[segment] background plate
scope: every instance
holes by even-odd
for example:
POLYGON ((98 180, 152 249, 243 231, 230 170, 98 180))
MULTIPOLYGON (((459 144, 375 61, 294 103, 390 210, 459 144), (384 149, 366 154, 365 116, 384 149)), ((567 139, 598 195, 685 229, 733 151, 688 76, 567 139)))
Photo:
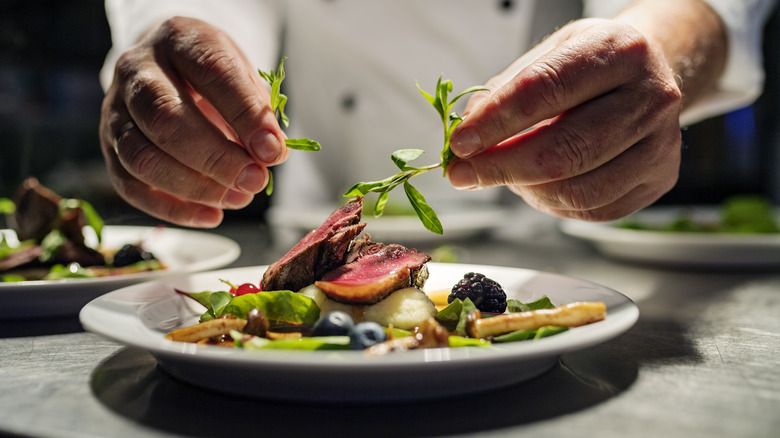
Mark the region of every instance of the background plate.
MULTIPOLYGON (((572 220, 561 220, 558 225, 564 234, 581 239, 593 245, 596 250, 609 257, 620 260, 670 266, 693 267, 769 268, 780 265, 780 234, 739 234, 668 232, 624 229, 616 226, 619 221, 602 223, 594 223, 572 220)), ((713 221, 717 219, 717 206, 707 207, 652 207, 629 216, 628 219, 652 225, 660 225, 669 223, 684 209, 694 220, 713 221)))
POLYGON ((125 244, 143 240, 145 248, 155 254, 158 259, 165 263, 168 269, 119 276, 82 279, 68 279, 48 281, 34 281, 7 283, 0 282, 0 299, 5 307, 0 319, 9 319, 51 316, 76 315, 85 304, 99 295, 121 287, 149 280, 175 275, 219 268, 228 265, 237 259, 240 254, 240 246, 231 239, 209 233, 164 227, 106 226, 103 232, 103 246, 107 248, 119 248, 125 244))
POLYGON ((425 291, 450 289, 467 271, 479 271, 502 284, 509 297, 529 302, 546 294, 557 305, 578 301, 601 301, 607 304, 608 314, 605 320, 536 341, 502 344, 484 348, 447 348, 420 350, 370 358, 357 351, 252 351, 174 342, 165 339, 163 334, 172 329, 196 323, 201 310, 192 306, 193 301, 174 292, 173 287, 188 291, 221 290, 225 287, 218 279, 226 279, 235 283, 259 281, 266 267, 242 268, 203 273, 131 286, 103 295, 82 308, 80 319, 84 328, 124 344, 143 349, 154 355, 163 369, 179 379, 201 387, 245 396, 307 401, 377 401, 437 398, 495 388, 527 380, 549 369, 563 352, 583 349, 615 337, 632 327, 638 317, 638 308, 630 299, 611 289, 586 281, 532 270, 490 266, 428 263, 430 274, 425 291))

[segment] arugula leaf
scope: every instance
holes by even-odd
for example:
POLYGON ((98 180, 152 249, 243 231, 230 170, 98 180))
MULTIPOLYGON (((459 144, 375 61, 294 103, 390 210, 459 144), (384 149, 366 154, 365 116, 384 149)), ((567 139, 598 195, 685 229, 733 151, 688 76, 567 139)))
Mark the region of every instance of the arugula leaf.
POLYGON ((360 182, 352 186, 343 196, 350 197, 365 195, 370 192, 376 192, 380 194, 374 210, 374 216, 381 216, 389 197, 389 192, 403 183, 405 191, 410 202, 418 217, 427 229, 438 234, 443 234, 443 228, 435 212, 422 195, 408 183, 409 179, 436 168, 442 168, 444 177, 451 160, 455 157, 450 148, 450 137, 454 129, 463 119, 451 110, 461 97, 477 91, 487 91, 488 87, 480 86, 470 87, 450 99, 449 95, 453 89, 452 80, 444 80, 441 74, 437 81, 435 93, 431 94, 420 87, 419 82, 415 81, 417 88, 421 94, 436 110, 439 114, 443 125, 444 141, 442 150, 440 154, 441 162, 427 166, 419 167, 409 166, 408 162, 417 158, 425 152, 419 149, 401 149, 394 152, 390 157, 401 172, 383 180, 368 182, 360 182))

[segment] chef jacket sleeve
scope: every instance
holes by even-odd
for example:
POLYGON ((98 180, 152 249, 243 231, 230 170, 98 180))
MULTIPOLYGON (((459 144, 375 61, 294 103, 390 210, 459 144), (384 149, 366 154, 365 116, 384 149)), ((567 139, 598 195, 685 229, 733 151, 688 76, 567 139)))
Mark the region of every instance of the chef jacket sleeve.
MULTIPOLYGON (((775 4, 775 0, 704 0, 719 14, 727 30, 729 52, 725 69, 715 89, 700 98, 681 113, 681 125, 686 126, 702 120, 748 106, 753 103, 762 92, 765 78, 763 66, 762 39, 765 24, 775 4)), ((624 0, 592 0, 585 2, 584 12, 586 16, 597 17, 612 17, 631 2, 624 0)))
POLYGON ((254 66, 266 70, 273 68, 278 64, 281 27, 281 7, 277 1, 270 0, 105 0, 106 14, 111 31, 112 45, 100 73, 101 84, 104 90, 108 88, 112 80, 115 63, 120 55, 139 40, 141 36, 155 25, 175 16, 184 16, 203 20, 227 32, 246 55, 254 66))

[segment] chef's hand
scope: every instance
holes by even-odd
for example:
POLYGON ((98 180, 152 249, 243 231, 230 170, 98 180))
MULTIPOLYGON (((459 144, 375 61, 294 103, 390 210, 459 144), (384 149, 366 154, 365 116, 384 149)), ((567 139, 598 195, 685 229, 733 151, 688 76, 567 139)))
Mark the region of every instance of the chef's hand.
POLYGON ((269 93, 257 71, 225 33, 199 20, 178 17, 168 20, 146 34, 139 43, 121 55, 116 65, 113 81, 103 101, 100 125, 100 140, 103 154, 114 186, 120 195, 132 205, 158 218, 181 225, 197 227, 214 227, 222 221, 223 209, 244 208, 269 182, 267 167, 284 161, 289 153, 283 145, 285 137, 269 104, 269 93))
MULTIPOLYGON (((468 102, 464 120, 451 135, 451 149, 458 157, 448 167, 449 180, 457 189, 470 190, 505 185, 536 209, 555 216, 597 221, 617 219, 649 205, 674 186, 677 180, 680 162, 681 136, 679 117, 683 103, 714 82, 722 65, 722 58, 711 57, 713 73, 700 75, 697 87, 692 84, 684 100, 674 62, 667 61, 678 55, 665 47, 666 40, 649 38, 638 31, 656 17, 636 11, 636 22, 592 19, 576 21, 564 27, 486 84, 491 92, 475 93, 468 102)), ((716 17, 713 26, 722 31, 716 17)), ((673 38, 685 38, 673 33, 673 38)), ((726 52, 723 47, 714 50, 726 52)))

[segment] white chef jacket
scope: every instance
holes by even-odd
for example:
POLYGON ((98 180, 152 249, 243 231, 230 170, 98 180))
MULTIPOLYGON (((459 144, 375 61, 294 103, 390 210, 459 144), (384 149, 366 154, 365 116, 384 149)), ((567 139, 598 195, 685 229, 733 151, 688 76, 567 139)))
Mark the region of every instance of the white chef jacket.
MULTIPOLYGON (((287 56, 285 90, 288 96, 289 136, 314 138, 324 146, 322 151, 314 153, 293 151, 289 160, 276 172, 277 203, 291 207, 331 203, 355 182, 382 179, 398 171, 389 158, 393 151, 404 148, 425 149, 426 153, 411 164, 425 165, 438 162, 443 140, 443 128, 436 110, 419 94, 414 81, 431 93, 440 74, 453 81, 455 93, 472 85, 480 85, 514 61, 541 38, 581 12, 579 2, 567 0, 470 1, 466 0, 404 0, 382 1, 352 0, 106 0, 107 15, 112 31, 113 44, 100 77, 105 88, 110 84, 115 59, 153 25, 175 15, 199 18, 228 32, 254 64, 264 70, 275 69, 281 56, 287 56)), ((681 123, 687 124, 749 105, 761 92, 764 78, 760 43, 763 25, 773 0, 708 0, 727 25, 730 49, 728 65, 716 91, 701 99, 681 116, 681 123)), ((440 171, 435 170, 412 180, 435 208, 456 201, 495 200, 498 191, 460 192, 451 187, 440 171)), ((584 16, 611 17, 630 1, 626 0, 584 1, 584 16)), ((403 198, 402 193, 392 193, 391 200, 403 198)), ((463 109, 465 97, 455 109, 463 109)))

